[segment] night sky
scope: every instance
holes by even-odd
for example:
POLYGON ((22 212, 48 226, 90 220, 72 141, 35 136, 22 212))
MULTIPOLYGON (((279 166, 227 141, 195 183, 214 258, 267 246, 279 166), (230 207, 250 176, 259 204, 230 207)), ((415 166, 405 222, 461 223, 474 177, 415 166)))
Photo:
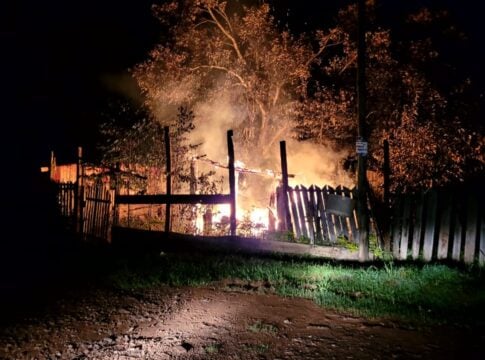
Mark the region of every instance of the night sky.
MULTIPOLYGON (((105 109, 109 96, 118 91, 117 81, 127 74, 126 70, 146 58, 146 54, 161 37, 161 28, 149 9, 154 0, 131 0, 123 1, 107 0, 71 2, 52 0, 47 2, 30 1, 17 6, 14 18, 14 30, 8 29, 11 19, 1 33, 16 56, 6 65, 18 71, 7 71, 7 83, 16 89, 18 103, 14 108, 16 134, 8 137, 8 142, 16 155, 29 159, 36 168, 40 161, 47 161, 50 149, 55 149, 61 159, 70 160, 78 145, 83 145, 87 156, 95 157, 96 132, 100 119, 99 113, 105 109)), ((483 5, 475 1, 450 1, 445 1, 459 24, 470 37, 476 47, 463 57, 463 65, 472 69, 480 81, 484 80, 480 67, 484 62, 483 38, 484 22, 481 18, 483 5)), ((321 21, 331 21, 337 9, 348 0, 324 1, 316 5, 313 1, 284 1, 274 1, 282 10, 291 7, 290 15, 293 26, 315 26, 321 21)), ((397 1, 382 1, 384 10, 390 22, 400 14, 393 4, 397 1)), ((415 4, 428 5, 442 2, 421 0, 415 4)), ((458 58, 464 54, 455 54, 458 58)))

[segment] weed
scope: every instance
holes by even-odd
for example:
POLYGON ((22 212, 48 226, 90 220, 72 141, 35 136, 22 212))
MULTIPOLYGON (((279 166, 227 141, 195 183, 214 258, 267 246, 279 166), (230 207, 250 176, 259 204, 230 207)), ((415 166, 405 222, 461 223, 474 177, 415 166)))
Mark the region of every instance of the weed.
POLYGON ((348 239, 343 235, 339 235, 337 238, 337 245, 338 245, 347 249, 350 251, 358 251, 359 248, 357 244, 353 242, 348 239))

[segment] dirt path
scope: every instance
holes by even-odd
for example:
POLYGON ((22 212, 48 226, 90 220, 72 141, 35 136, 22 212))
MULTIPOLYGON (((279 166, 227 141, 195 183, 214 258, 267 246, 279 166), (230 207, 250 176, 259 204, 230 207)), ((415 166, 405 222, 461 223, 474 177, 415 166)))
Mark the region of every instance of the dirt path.
POLYGON ((236 282, 226 283, 206 288, 159 288, 154 290, 122 293, 109 290, 92 289, 81 294, 72 292, 48 308, 43 316, 32 316, 14 324, 4 326, 0 331, 0 358, 5 359, 394 359, 475 359, 484 358, 485 335, 469 329, 442 327, 415 329, 387 321, 371 320, 346 316, 319 307, 310 300, 278 297, 262 284, 244 284, 236 282))

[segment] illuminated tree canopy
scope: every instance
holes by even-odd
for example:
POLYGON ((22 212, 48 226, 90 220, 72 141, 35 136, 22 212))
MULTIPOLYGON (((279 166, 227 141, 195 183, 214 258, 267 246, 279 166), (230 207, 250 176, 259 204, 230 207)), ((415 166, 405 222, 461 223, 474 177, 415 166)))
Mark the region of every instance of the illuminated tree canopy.
POLYGON ((294 36, 287 30, 278 30, 268 4, 253 7, 231 6, 224 1, 201 1, 175 2, 156 7, 156 13, 162 21, 170 24, 172 38, 157 47, 150 53, 150 59, 136 68, 134 74, 147 99, 147 104, 154 114, 164 113, 160 108, 168 105, 177 106, 183 103, 193 107, 201 103, 209 103, 222 98, 238 113, 234 126, 236 135, 240 134, 237 140, 248 147, 259 147, 264 154, 279 140, 289 134, 293 126, 299 100, 307 98, 307 88, 311 73, 311 66, 318 63, 320 57, 330 43, 335 42, 336 34, 319 31, 314 34, 312 45, 305 36, 294 36))
MULTIPOLYGON (((333 146, 353 154, 357 126, 355 85, 356 69, 356 7, 351 5, 339 12, 336 26, 308 33, 295 33, 278 25, 267 3, 246 7, 237 2, 214 0, 172 1, 154 8, 155 14, 169 31, 169 36, 151 52, 148 59, 134 68, 133 73, 146 99, 146 104, 157 121, 167 124, 167 109, 184 105, 194 110, 198 124, 212 121, 196 111, 202 105, 217 108, 222 100, 231 110, 237 142, 244 158, 254 157, 255 149, 261 157, 272 151, 277 141, 292 135, 300 140, 333 146)), ((468 123, 474 104, 467 97, 469 79, 459 79, 444 86, 427 74, 440 60, 440 53, 435 49, 432 36, 395 41, 390 29, 379 26, 375 15, 373 2, 368 2, 367 63, 369 166, 378 173, 382 167, 382 141, 386 138, 390 142, 392 177, 395 190, 406 190, 461 180, 469 173, 484 171, 484 142, 480 130, 468 123)), ((446 13, 432 13, 425 8, 407 18, 408 29, 428 28, 436 23, 446 25, 446 13)))

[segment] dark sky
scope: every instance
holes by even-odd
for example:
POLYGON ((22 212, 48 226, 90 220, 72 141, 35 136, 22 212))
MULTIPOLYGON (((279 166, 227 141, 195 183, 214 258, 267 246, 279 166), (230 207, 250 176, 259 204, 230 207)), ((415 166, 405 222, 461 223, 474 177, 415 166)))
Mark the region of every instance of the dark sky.
MULTIPOLYGON (((18 6, 15 10, 13 35, 8 27, 13 21, 7 22, 6 29, 2 29, 2 35, 17 56, 7 65, 17 71, 7 72, 7 82, 17 88, 17 96, 20 101, 15 111, 17 120, 15 126, 18 133, 9 139, 14 147, 21 147, 18 152, 31 157, 34 162, 48 159, 49 150, 53 149, 66 158, 66 154, 74 154, 77 145, 85 145, 88 157, 94 146, 96 129, 99 121, 99 113, 105 105, 110 92, 110 80, 122 74, 130 67, 146 58, 147 51, 160 39, 160 27, 151 14, 150 7, 154 0, 87 0, 75 2, 52 0, 46 2, 33 0, 18 6), (13 50, 13 41, 18 49, 13 50)), ((478 69, 485 59, 483 55, 483 6, 476 1, 449 1, 443 1, 449 6, 464 29, 472 38, 478 49, 471 53, 476 59, 465 59, 478 69)), ((303 0, 297 1, 281 0, 272 2, 283 8, 292 7, 290 13, 295 23, 304 18, 310 25, 333 18, 324 14, 331 14, 341 4, 348 2, 341 0, 316 2, 303 0)), ((391 20, 398 15, 391 4, 399 2, 387 0, 383 5, 391 20)), ((415 3, 422 5, 432 5, 438 2, 421 0, 415 3)))

